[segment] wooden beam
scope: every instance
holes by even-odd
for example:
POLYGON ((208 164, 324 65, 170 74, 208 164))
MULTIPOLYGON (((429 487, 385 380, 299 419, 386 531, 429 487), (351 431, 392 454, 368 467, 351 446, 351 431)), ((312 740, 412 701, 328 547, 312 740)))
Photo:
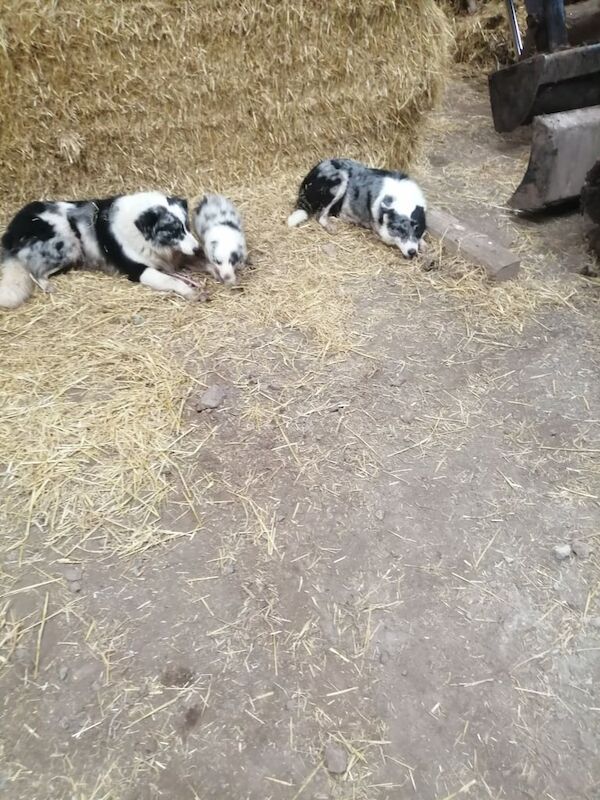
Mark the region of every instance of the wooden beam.
POLYGON ((427 225, 429 233, 441 241, 442 245, 452 253, 459 255, 468 261, 484 269, 491 280, 502 281, 516 277, 520 268, 520 260, 511 252, 485 233, 476 230, 465 222, 444 211, 437 209, 429 209, 427 213, 427 225))

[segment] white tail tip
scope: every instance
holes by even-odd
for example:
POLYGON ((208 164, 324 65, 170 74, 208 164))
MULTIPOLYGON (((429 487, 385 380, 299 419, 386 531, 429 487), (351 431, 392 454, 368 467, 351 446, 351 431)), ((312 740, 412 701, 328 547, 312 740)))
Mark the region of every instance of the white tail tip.
POLYGON ((289 227, 294 227, 308 220, 308 213, 301 209, 296 209, 288 218, 287 223, 289 227))
POLYGON ((20 306, 29 298, 33 290, 33 282, 30 274, 20 262, 13 258, 9 258, 0 264, 0 308, 12 309, 20 306))

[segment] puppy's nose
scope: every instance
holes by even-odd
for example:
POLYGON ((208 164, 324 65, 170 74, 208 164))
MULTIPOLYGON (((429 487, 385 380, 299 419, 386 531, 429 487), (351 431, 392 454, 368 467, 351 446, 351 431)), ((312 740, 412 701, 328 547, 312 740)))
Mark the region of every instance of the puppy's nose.
POLYGON ((414 258, 417 254, 417 250, 413 248, 409 249, 411 250, 408 250, 407 254, 410 259, 414 258))

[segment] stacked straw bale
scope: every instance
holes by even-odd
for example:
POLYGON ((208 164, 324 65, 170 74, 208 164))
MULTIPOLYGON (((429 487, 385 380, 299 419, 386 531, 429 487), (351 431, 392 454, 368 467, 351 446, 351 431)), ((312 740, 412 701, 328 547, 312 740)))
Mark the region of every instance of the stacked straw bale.
POLYGON ((35 197, 89 196, 153 185, 193 195, 209 183, 241 183, 291 166, 301 172, 314 160, 325 155, 348 154, 399 167, 408 164, 415 153, 423 114, 433 105, 443 85, 451 32, 444 10, 433 0, 231 0, 225 3, 210 0, 4 0, 0 5, 0 216, 6 220, 7 207, 35 197))
MULTIPOLYGON (((454 58, 457 63, 465 66, 468 70, 481 75, 513 62, 515 58, 504 0, 484 0, 476 5, 475 13, 465 13, 458 8, 458 4, 452 0, 442 0, 442 4, 445 8, 452 24, 454 39, 454 58)), ((526 30, 526 13, 523 2, 516 6, 522 32, 526 30)))

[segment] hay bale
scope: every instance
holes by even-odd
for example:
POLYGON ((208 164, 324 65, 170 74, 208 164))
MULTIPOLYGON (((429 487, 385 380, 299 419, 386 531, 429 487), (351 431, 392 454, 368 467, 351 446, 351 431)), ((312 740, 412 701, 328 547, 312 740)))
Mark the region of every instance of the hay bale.
POLYGON ((421 118, 435 101, 442 87, 451 34, 447 19, 435 0, 329 0, 317 6, 303 0, 234 0, 225 4, 211 0, 145 0, 134 3, 88 0, 4 0, 0 9, 0 108, 1 142, 0 199, 3 209, 34 197, 95 195, 155 185, 193 195, 209 184, 243 182, 293 164, 302 172, 312 160, 340 152, 400 167, 410 162, 418 143, 421 118))
MULTIPOLYGON (((454 57, 456 62, 478 73, 495 70, 500 67, 514 62, 515 56, 504 0, 487 0, 477 5, 473 13, 465 14, 460 11, 455 0, 443 0, 443 4, 451 20, 454 34, 454 57)), ((526 25, 526 13, 524 4, 517 4, 517 12, 521 29, 524 35, 526 25)))

